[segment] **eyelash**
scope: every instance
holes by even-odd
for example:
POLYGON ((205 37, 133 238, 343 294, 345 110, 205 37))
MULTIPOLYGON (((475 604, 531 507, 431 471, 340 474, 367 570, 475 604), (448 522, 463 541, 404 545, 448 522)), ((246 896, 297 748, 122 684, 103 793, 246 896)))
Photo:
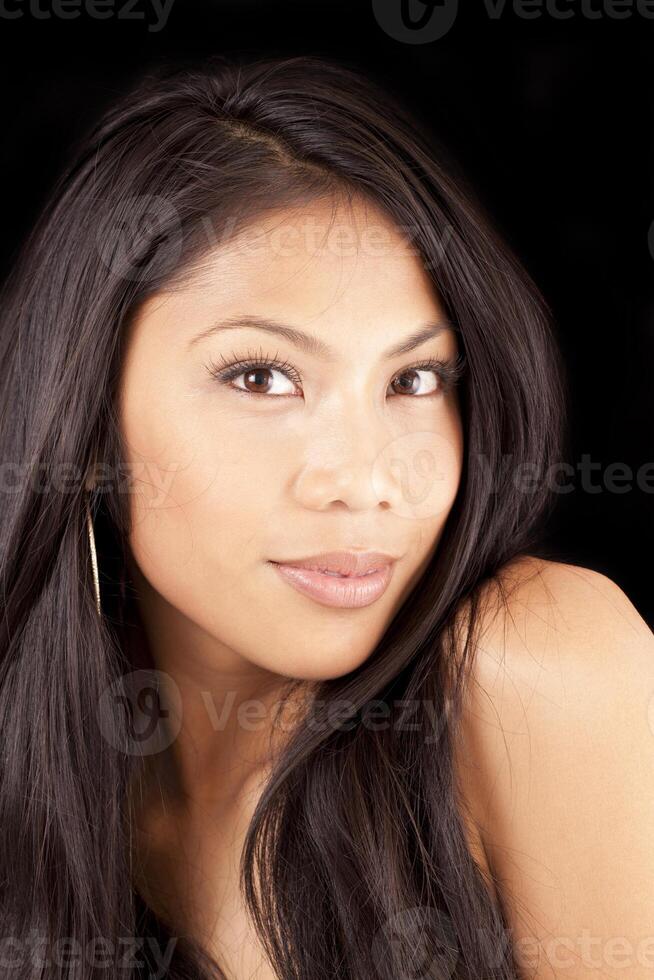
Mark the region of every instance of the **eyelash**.
MULTIPOLYGON (((271 395, 261 392, 251 392, 230 384, 235 378, 260 368, 273 369, 285 374, 296 385, 301 386, 301 378, 292 364, 286 360, 279 360, 276 355, 272 358, 262 355, 252 355, 248 353, 247 357, 229 362, 220 356, 221 365, 211 360, 205 365, 210 375, 220 383, 226 385, 238 393, 247 397, 278 399, 298 397, 294 395, 271 395)), ((414 398, 428 398, 442 395, 450 391, 459 381, 464 373, 466 361, 465 355, 457 354, 454 358, 446 359, 430 358, 408 366, 392 377, 397 378, 410 371, 433 370, 439 378, 441 384, 437 390, 427 395, 415 396, 407 395, 414 398)), ((408 397, 402 394, 398 397, 408 397)))

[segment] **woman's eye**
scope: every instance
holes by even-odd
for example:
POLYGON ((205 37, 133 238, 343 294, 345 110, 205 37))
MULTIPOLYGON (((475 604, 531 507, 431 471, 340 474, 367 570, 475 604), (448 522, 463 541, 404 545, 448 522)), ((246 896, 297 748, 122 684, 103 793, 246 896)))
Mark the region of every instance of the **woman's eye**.
POLYGON ((409 369, 396 376, 391 383, 391 388, 398 383, 398 388, 395 392, 396 394, 405 395, 405 394, 422 396, 431 394, 440 389, 442 382, 440 376, 437 381, 435 369, 432 368, 428 369, 409 369), (420 378, 420 375, 428 376, 426 382, 420 378))
MULTIPOLYGON (((231 379, 232 383, 238 378, 245 378, 244 386, 237 384, 233 385, 240 390, 251 394, 271 395, 275 396, 292 395, 294 391, 294 382, 281 370, 271 367, 256 367, 241 371, 231 379), (281 386, 278 384, 275 391, 275 382, 271 378, 274 374, 283 379, 281 386)), ((443 381, 438 377, 434 368, 428 369, 409 369, 396 376, 390 384, 389 389, 394 394, 403 396, 407 395, 420 397, 432 394, 440 390, 443 381)))
POLYGON ((287 377, 283 371, 272 367, 254 367, 242 371, 232 378, 232 383, 238 378, 242 377, 246 379, 245 388, 237 384, 234 386, 241 390, 252 394, 277 395, 275 396, 293 394, 294 383, 287 377), (273 391, 274 385, 267 376, 276 375, 285 380, 287 387, 284 391, 284 385, 281 386, 282 390, 273 391))
MULTIPOLYGON (((212 363, 207 366, 209 372, 217 381, 234 389, 245 396, 295 397, 302 395, 301 378, 293 366, 287 362, 265 360, 261 358, 256 361, 238 361, 220 367, 212 363)), ((413 398, 444 394, 455 385, 463 372, 463 359, 443 360, 433 358, 403 370, 393 378, 387 390, 390 395, 413 398)))

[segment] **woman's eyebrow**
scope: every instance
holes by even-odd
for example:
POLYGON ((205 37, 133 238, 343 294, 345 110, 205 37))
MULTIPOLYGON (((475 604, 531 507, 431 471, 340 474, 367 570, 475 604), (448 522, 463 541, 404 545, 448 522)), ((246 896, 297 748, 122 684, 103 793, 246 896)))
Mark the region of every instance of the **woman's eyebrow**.
MULTIPOLYGON (((188 342, 187 349, 204 339, 222 331, 247 328, 260 330, 281 336, 305 353, 331 362, 338 358, 338 352, 322 340, 295 327, 276 321, 254 315, 240 315, 221 320, 197 334, 188 342)), ((382 359, 391 359, 414 349, 426 341, 435 337, 448 330, 455 331, 453 325, 446 319, 427 322, 403 340, 386 350, 382 355, 382 359)))

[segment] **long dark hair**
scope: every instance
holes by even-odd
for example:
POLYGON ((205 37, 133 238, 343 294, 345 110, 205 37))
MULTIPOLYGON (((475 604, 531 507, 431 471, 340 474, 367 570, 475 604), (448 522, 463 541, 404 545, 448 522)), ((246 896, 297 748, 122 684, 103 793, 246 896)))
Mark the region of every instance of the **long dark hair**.
MULTIPOLYGON (((124 733, 96 717, 105 692, 135 667, 124 639, 131 593, 126 573, 129 514, 115 481, 92 499, 102 590, 102 617, 97 617, 86 527, 86 476, 99 458, 116 474, 123 458, 115 405, 125 328, 140 302, 163 287, 172 288, 200 266, 215 237, 228 236, 270 210, 337 195, 364 194, 410 236, 463 346, 467 365, 460 389, 466 453, 460 487, 432 562, 365 663, 348 675, 319 684, 317 701, 352 704, 351 722, 337 726, 299 719, 255 811, 243 852, 242 883, 254 923, 277 972, 283 980, 514 977, 520 974, 501 906, 492 899, 467 843, 452 760, 463 693, 474 653, 482 589, 517 557, 538 554, 554 499, 546 476, 563 451, 566 381, 544 301, 451 166, 444 168, 433 136, 379 82, 342 63, 304 56, 253 60, 215 57, 202 64, 149 71, 79 142, 35 228, 20 252, 2 293, 0 425, 4 489, 0 528, 0 722, 2 733, 0 800, 0 908, 17 978, 93 978, 134 976, 119 937, 177 936, 139 895, 132 878, 128 792, 138 760, 121 748, 124 733), (60 956, 20 957, 36 934, 52 945, 64 937, 85 951, 102 936, 104 957, 80 957, 74 969, 60 956), (385 726, 366 724, 369 705, 386 705, 385 726), (527 463, 538 476, 527 491, 514 476, 527 463), (406 726, 406 703, 418 705, 406 726)), ((169 978, 223 976, 189 937, 179 937, 167 969, 169 978)), ((147 965, 147 943, 137 949, 147 965)))

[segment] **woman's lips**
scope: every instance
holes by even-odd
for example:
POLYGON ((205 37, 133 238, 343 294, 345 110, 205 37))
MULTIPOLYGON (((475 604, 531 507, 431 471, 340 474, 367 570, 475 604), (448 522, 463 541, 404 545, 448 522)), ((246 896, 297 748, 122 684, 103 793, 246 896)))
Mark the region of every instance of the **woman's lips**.
POLYGON ((381 565, 378 570, 360 576, 342 576, 331 573, 311 570, 303 567, 272 562, 282 578, 297 590, 323 605, 344 608, 360 608, 372 604, 386 591, 393 573, 394 562, 381 565))

